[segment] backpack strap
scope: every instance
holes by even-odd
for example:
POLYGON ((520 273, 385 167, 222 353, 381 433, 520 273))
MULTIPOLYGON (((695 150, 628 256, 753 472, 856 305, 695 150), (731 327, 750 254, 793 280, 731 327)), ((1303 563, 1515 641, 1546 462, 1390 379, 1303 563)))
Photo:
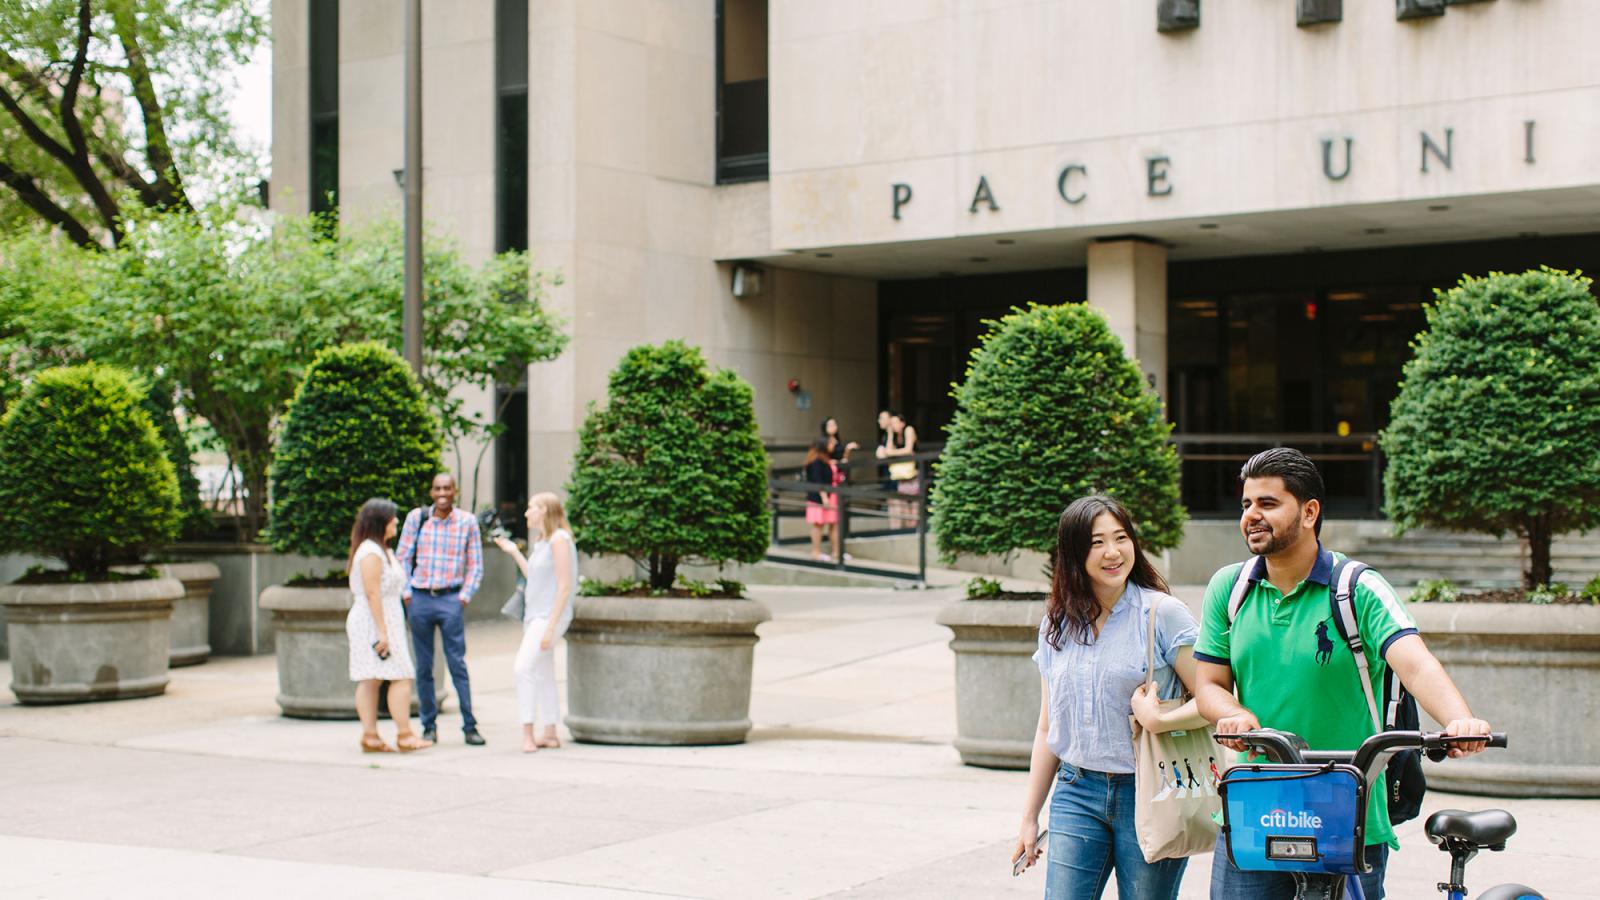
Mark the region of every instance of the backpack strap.
POLYGON ((1253 583, 1260 579, 1259 571, 1261 564, 1261 557, 1253 556, 1242 564, 1236 575, 1230 594, 1228 608, 1228 620, 1231 625, 1236 618, 1239 610, 1253 583))
POLYGON ((1340 635, 1353 655, 1375 732, 1384 731, 1384 720, 1380 719, 1370 680, 1370 674, 1354 606, 1354 591, 1360 577, 1369 567, 1348 557, 1335 563, 1330 588, 1330 600, 1333 620, 1340 635))

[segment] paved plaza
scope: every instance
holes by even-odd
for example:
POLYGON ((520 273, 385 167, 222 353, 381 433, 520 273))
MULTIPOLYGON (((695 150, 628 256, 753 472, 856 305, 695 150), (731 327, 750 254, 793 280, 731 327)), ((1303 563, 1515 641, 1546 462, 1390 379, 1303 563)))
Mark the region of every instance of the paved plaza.
MULTIPOLYGON (((1040 897, 1044 886, 1040 869, 1012 879, 1006 858, 1018 821, 1025 774, 964 768, 949 745, 955 728, 952 654, 933 614, 956 592, 770 587, 752 589, 774 611, 757 649, 750 743, 720 748, 649 748, 576 745, 526 756, 520 752, 511 664, 519 630, 510 622, 475 624, 468 633, 475 702, 488 747, 465 747, 454 715, 440 718, 441 746, 417 755, 362 756, 355 722, 290 721, 277 715, 274 658, 216 658, 202 666, 175 670, 165 697, 47 709, 0 705, 0 891, 4 898, 191 898, 380 897, 483 898, 1040 897)), ((1525 880, 1560 898, 1600 897, 1600 881, 1583 873, 1599 862, 1600 801, 1494 800, 1434 793, 1426 808, 1503 806, 1516 814, 1520 830, 1505 853, 1485 853, 1468 868, 1475 894, 1501 880, 1525 880)), ((1428 845, 1416 821, 1400 828, 1404 849, 1391 861, 1390 897, 1427 898, 1447 872, 1447 857, 1428 845)), ((1182 897, 1205 897, 1211 860, 1192 860, 1182 897)))

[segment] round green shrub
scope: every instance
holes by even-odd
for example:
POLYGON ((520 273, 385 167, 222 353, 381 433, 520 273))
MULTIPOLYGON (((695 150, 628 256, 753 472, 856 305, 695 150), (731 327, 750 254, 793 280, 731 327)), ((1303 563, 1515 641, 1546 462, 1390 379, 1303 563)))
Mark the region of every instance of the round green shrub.
POLYGON ((213 516, 201 499, 198 479, 194 474, 189 446, 175 415, 173 401, 174 389, 169 385, 153 383, 147 392, 142 405, 159 434, 176 474, 180 500, 180 519, 179 536, 184 537, 200 537, 210 531, 213 525, 213 516))
POLYGON ((96 364, 42 371, 0 421, 0 541, 5 549, 61 559, 73 574, 101 581, 114 561, 131 558, 175 536, 180 522, 179 495, 174 468, 143 404, 145 387, 124 371, 96 364))
POLYGON ((1553 536, 1600 526, 1600 310, 1587 277, 1546 267, 1517 274, 1492 273, 1485 277, 1464 277, 1456 287, 1436 292, 1436 301, 1427 307, 1427 329, 1418 335, 1380 445, 1387 459, 1384 481, 1387 512, 1400 530, 1421 526, 1502 534, 1510 531, 1529 540, 1531 558, 1524 574, 1527 589, 1550 584, 1550 546, 1553 536))
POLYGON ((1046 306, 1034 304, 993 322, 969 361, 964 380, 955 390, 956 409, 931 495, 932 525, 941 554, 1006 555, 1018 550, 1054 551, 1059 514, 1070 501, 1090 493, 1110 494, 1128 507, 1147 550, 1174 548, 1181 540, 1187 513, 1180 500, 1178 459, 1157 397, 1098 311, 1081 304, 1046 306))
POLYGON ((348 554, 351 525, 363 502, 375 496, 390 499, 403 510, 427 504, 431 480, 438 471, 442 442, 439 423, 428 408, 414 374, 399 356, 380 343, 370 342, 328 348, 317 355, 287 409, 272 470, 273 495, 268 536, 274 549, 306 555, 343 558, 348 554))
POLYGON ((579 546, 589 553, 616 553, 630 556, 649 570, 649 586, 660 591, 672 586, 679 561, 694 560, 719 564, 731 560, 757 562, 765 556, 770 525, 767 497, 768 462, 755 420, 752 388, 730 370, 711 371, 700 352, 680 341, 631 348, 610 376, 607 407, 591 406, 581 432, 569 494, 569 508, 579 546))

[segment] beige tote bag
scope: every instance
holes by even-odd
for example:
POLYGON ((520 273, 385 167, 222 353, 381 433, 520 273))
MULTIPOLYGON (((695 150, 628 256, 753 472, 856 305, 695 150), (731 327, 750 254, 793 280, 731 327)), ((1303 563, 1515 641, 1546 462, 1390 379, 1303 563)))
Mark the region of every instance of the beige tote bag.
MULTIPOLYGON (((1155 734, 1144 729, 1135 717, 1130 717, 1136 761, 1136 792, 1135 825, 1140 848, 1147 862, 1184 857, 1212 851, 1219 831, 1212 815, 1220 810, 1219 787, 1222 747, 1214 742, 1212 727, 1155 734)), ((1158 601, 1151 604, 1147 626, 1147 690, 1153 690, 1155 666, 1155 617, 1158 601)), ((1159 705, 1163 712, 1181 707, 1187 700, 1164 700, 1159 705)))

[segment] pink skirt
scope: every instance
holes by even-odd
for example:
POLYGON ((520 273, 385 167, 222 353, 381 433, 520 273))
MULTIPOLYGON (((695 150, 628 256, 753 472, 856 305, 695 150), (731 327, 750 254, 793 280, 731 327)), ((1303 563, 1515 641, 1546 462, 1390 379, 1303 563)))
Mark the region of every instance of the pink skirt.
POLYGON ((838 523, 837 499, 835 495, 827 495, 823 503, 807 502, 806 507, 806 521, 811 525, 829 525, 838 523))

